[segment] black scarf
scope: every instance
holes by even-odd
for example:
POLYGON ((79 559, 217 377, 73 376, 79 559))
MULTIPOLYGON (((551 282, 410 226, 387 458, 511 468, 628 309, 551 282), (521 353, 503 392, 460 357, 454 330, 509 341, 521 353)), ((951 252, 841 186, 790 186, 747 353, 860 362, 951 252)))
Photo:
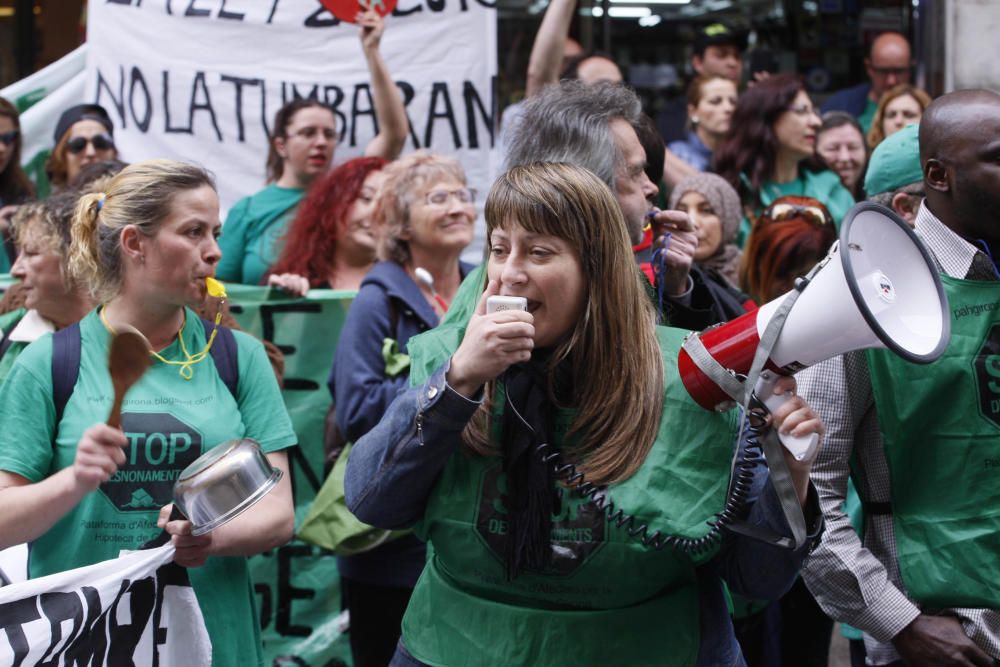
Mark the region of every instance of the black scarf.
POLYGON ((503 469, 507 479, 507 494, 504 503, 508 511, 509 521, 504 558, 508 580, 526 571, 542 572, 551 561, 551 518, 558 499, 554 485, 555 480, 550 466, 543 461, 536 448, 543 443, 552 444, 556 407, 549 398, 546 370, 548 357, 537 352, 529 363, 514 365, 503 374, 506 403, 503 409, 502 438, 503 469))

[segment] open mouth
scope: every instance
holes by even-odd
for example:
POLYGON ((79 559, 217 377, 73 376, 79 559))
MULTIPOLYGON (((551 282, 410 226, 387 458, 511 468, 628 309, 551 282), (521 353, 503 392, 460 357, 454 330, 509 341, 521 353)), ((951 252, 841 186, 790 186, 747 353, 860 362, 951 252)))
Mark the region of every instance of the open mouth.
POLYGON ((541 302, 531 299, 527 299, 527 308, 528 312, 533 314, 536 311, 542 306, 541 302))

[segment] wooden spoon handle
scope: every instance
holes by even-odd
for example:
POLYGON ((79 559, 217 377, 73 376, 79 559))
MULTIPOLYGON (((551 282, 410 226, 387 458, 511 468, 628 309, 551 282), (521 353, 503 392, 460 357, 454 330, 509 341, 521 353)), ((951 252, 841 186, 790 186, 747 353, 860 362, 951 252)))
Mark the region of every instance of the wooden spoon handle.
POLYGON ((111 411, 106 422, 107 425, 113 428, 121 428, 121 409, 124 396, 124 391, 120 392, 116 390, 111 411))

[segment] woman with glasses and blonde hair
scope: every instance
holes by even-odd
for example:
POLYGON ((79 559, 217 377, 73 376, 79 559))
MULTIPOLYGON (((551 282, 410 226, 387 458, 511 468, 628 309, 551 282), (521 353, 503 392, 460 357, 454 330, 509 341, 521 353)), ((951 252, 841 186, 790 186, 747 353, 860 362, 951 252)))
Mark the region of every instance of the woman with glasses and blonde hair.
POLYGON ((793 289, 795 279, 808 273, 811 268, 825 256, 837 238, 837 231, 830 213, 822 203, 813 198, 788 196, 777 199, 763 211, 755 225, 743 254, 740 276, 741 287, 759 304, 766 303, 793 289))
POLYGON ((63 112, 56 125, 54 136, 55 145, 45 165, 45 172, 53 189, 58 190, 66 187, 80 172, 87 165, 102 161, 116 159, 118 155, 113 136, 114 128, 111 118, 102 106, 95 104, 81 104, 70 108, 63 112))
POLYGON ((263 653, 246 557, 282 545, 292 536, 294 517, 285 449, 297 442, 263 346, 251 336, 199 319, 192 308, 202 304, 218 260, 219 203, 212 177, 200 167, 175 161, 152 160, 128 166, 108 183, 106 191, 82 195, 74 216, 68 266, 75 280, 87 287, 97 306, 78 323, 36 340, 22 351, 0 388, 0 408, 5 420, 0 434, 0 548, 27 542, 31 548, 28 576, 35 578, 116 558, 122 549, 137 549, 166 530, 175 548, 174 562, 187 568, 212 643, 213 665, 262 665, 263 653), (244 436, 256 440, 272 465, 285 472, 279 483, 248 512, 205 535, 194 536, 188 520, 169 520, 174 482, 182 470, 215 445, 244 436), (151 365, 129 391, 117 428, 107 425, 115 391, 108 367, 109 347, 115 333, 127 328, 139 331, 150 344, 151 365), (219 346, 229 349, 230 377, 224 380, 219 346))
POLYGON ((813 155, 821 121, 806 91, 801 78, 793 74, 778 74, 757 83, 741 95, 732 118, 730 133, 716 151, 715 171, 729 182, 740 194, 744 212, 739 244, 743 246, 752 223, 764 208, 780 196, 811 196, 826 204, 837 224, 854 203, 853 195, 842 185, 838 174, 828 170, 810 171, 803 162, 813 155))
MULTIPOLYGON (((435 328, 471 267, 459 261, 460 254, 472 240, 475 215, 474 191, 468 188, 462 166, 453 159, 420 150, 386 166, 373 221, 379 236, 377 249, 379 260, 363 280, 343 326, 329 383, 334 399, 337 425, 345 440, 355 442, 376 425, 401 389, 406 387, 408 375, 408 341, 413 335, 435 328)), ((350 640, 355 666, 387 665, 398 641, 401 617, 425 561, 425 544, 410 534, 358 555, 337 557, 351 625, 350 640)))
MULTIPOLYGON (((421 344, 411 349, 411 389, 399 396, 376 427, 358 441, 347 465, 346 492, 349 508, 362 520, 384 528, 411 527, 434 547, 402 622, 402 639, 391 665, 655 665, 677 667, 741 664, 721 584, 762 597, 778 597, 791 583, 808 547, 785 550, 713 527, 725 503, 740 426, 737 412, 717 413, 697 406, 678 380, 676 359, 684 331, 655 326, 656 313, 635 267, 626 222, 610 189, 589 171, 564 163, 536 163, 513 168, 496 181, 485 204, 489 249, 484 290, 466 330, 446 325, 421 337, 421 344), (525 298, 526 310, 490 307, 494 296, 525 298)), ((755 460, 748 493, 729 514, 778 530, 784 521, 760 458, 755 460)), ((815 493, 808 484, 809 465, 786 456, 795 490, 787 496, 795 512, 802 508, 817 537, 821 520, 815 493)), ((775 414, 776 426, 797 434, 822 433, 822 424, 797 396, 775 414)), ((795 381, 785 378, 780 390, 793 390, 795 381)))

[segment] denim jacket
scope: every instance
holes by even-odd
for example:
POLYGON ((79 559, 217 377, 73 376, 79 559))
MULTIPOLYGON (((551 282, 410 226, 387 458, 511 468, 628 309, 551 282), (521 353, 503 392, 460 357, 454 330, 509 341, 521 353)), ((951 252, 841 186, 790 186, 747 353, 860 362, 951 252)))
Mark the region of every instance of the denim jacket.
MULTIPOLYGON (((451 389, 444 380, 447 366, 440 369, 424 384, 399 395, 378 425, 358 442, 349 459, 345 483, 348 506, 362 521, 384 528, 401 528, 411 526, 421 518, 435 481, 449 459, 459 449, 461 432, 479 405, 451 389)), ((810 545, 815 544, 822 530, 822 519, 815 490, 810 486, 805 513, 809 535, 806 545, 794 552, 733 533, 727 533, 717 556, 697 570, 700 599, 701 640, 697 665, 703 667, 738 666, 744 663, 731 623, 722 584, 724 579, 731 590, 752 598, 777 599, 793 584, 810 545)), ((766 466, 761 459, 755 469, 748 522, 786 535, 790 533, 782 513, 777 496, 769 481, 766 466)))

